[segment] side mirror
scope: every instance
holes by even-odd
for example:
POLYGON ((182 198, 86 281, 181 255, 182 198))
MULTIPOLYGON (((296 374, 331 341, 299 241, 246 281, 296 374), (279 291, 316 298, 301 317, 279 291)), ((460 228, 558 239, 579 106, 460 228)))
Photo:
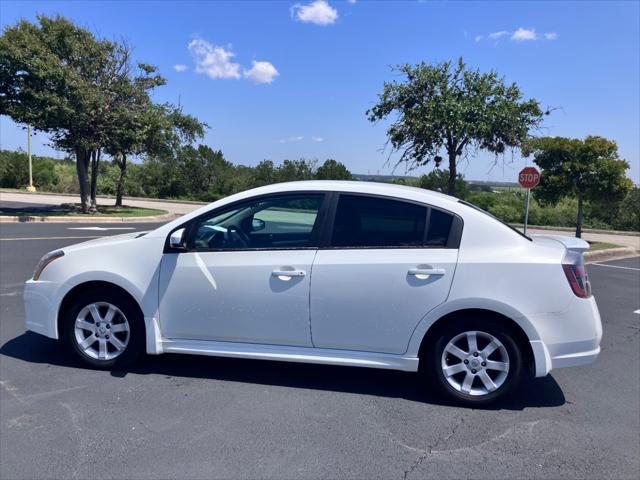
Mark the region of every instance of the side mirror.
POLYGON ((186 228, 181 228, 171 233, 169 240, 169 244, 171 248, 184 250, 186 247, 186 228))
POLYGON ((257 231, 265 229, 266 225, 265 221, 262 220, 257 218, 253 218, 252 221, 252 231, 257 231))

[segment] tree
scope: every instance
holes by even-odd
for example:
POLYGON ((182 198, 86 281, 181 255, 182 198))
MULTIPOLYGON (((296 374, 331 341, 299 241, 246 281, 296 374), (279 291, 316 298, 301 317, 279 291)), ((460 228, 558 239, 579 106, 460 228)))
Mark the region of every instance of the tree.
POLYGON ((123 118, 123 108, 136 94, 144 94, 164 82, 152 66, 140 63, 138 76, 131 76, 130 49, 124 44, 96 38, 92 33, 59 16, 51 17, 38 15, 38 25, 23 20, 5 30, 0 38, 0 114, 6 114, 18 122, 27 124, 50 135, 54 147, 74 154, 83 211, 95 210, 97 179, 102 152, 110 135, 114 135, 114 130, 126 131, 132 118, 123 118))
MULTIPOLYGON (((418 186, 421 188, 442 192, 447 190, 450 176, 450 172, 447 170, 435 169, 429 173, 422 176, 418 179, 418 186)), ((466 198, 469 192, 468 185, 462 174, 457 174, 455 180, 455 190, 457 195, 461 198, 466 198)))
POLYGON ((324 180, 351 180, 352 176, 351 172, 347 169, 345 165, 333 159, 328 159, 318 168, 315 175, 317 179, 324 180))
POLYGON ((622 201, 619 207, 617 215, 613 222, 613 226, 618 229, 625 230, 640 231, 640 188, 634 187, 626 196, 622 201))
POLYGON ((304 159, 298 160, 284 160, 282 164, 276 169, 276 177, 278 182, 284 182, 304 180, 309 180, 314 178, 314 173, 315 161, 308 161, 304 159))
POLYGON ((203 137, 206 124, 200 122, 194 117, 182 113, 181 109, 168 104, 158 105, 152 103, 149 98, 145 87, 136 82, 131 82, 130 88, 132 92, 128 102, 123 102, 120 106, 117 117, 108 136, 106 150, 113 158, 120 170, 120 174, 116 189, 116 206, 122 206, 122 198, 124 194, 127 166, 127 160, 129 156, 150 155, 161 155, 168 159, 173 158, 181 144, 192 143, 195 139, 203 137))
POLYGON ((508 148, 519 147, 528 136, 530 130, 540 126, 543 116, 539 103, 535 99, 524 100, 522 93, 516 84, 507 85, 503 77, 499 77, 496 72, 482 73, 478 70, 468 70, 461 57, 455 65, 450 61, 432 65, 423 62, 414 66, 407 64, 394 68, 405 76, 405 82, 386 82, 377 104, 367 111, 368 119, 373 122, 396 115, 386 133, 393 152, 402 152, 398 163, 405 162, 410 169, 433 161, 437 168, 443 160, 442 153, 447 155, 449 168, 448 191, 450 195, 456 195, 457 161, 468 154, 469 149, 483 149, 496 154, 502 154, 508 148))
POLYGON ((277 182, 276 177, 276 172, 274 164, 271 160, 263 160, 252 170, 252 182, 253 186, 257 187, 271 184, 277 182))
POLYGON ((536 190, 536 198, 544 202, 557 203, 561 198, 574 196, 578 199, 575 236, 581 238, 585 201, 598 202, 619 202, 634 185, 626 175, 629 163, 619 158, 616 143, 603 137, 589 136, 583 140, 559 137, 542 137, 529 140, 523 147, 524 156, 533 155, 534 162, 542 169, 540 183, 536 190))

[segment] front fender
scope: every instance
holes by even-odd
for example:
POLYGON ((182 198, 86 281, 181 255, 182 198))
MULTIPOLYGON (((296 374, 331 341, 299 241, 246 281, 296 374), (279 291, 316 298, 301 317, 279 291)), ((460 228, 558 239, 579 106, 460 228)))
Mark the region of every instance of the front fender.
POLYGON ((86 271, 69 278, 55 291, 51 303, 53 307, 50 311, 49 325, 54 326, 55 330, 53 338, 59 338, 58 323, 58 314, 65 297, 75 288, 83 284, 90 282, 103 282, 115 285, 121 288, 131 295, 141 308, 146 324, 148 318, 155 318, 157 315, 157 275, 154 275, 143 290, 140 286, 121 275, 112 272, 104 271, 86 271))

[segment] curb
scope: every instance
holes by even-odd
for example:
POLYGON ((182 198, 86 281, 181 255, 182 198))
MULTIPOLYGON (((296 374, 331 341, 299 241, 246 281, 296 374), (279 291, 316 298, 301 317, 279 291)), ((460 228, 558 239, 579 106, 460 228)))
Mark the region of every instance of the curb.
MULTIPOLYGON (((205 202, 190 200, 170 199, 166 199, 150 197, 139 197, 123 196, 123 201, 129 200, 138 201, 146 201, 160 203, 168 203, 188 205, 206 205, 213 202, 205 202)), ((79 198, 79 193, 65 193, 44 191, 28 192, 24 190, 17 190, 0 188, 0 193, 31 195, 56 196, 61 196, 73 198, 79 198)), ((95 198, 105 200, 115 200, 116 197, 112 195, 97 195, 95 198)))
POLYGON ((638 250, 632 247, 619 247, 615 248, 599 250, 590 252, 588 251, 583 254, 584 261, 587 263, 591 263, 610 260, 619 259, 636 256, 640 253, 638 250))
POLYGON ((90 216, 86 217, 52 216, 0 216, 0 224, 7 223, 137 223, 158 222, 171 220, 180 216, 170 213, 160 215, 139 217, 102 217, 90 216))

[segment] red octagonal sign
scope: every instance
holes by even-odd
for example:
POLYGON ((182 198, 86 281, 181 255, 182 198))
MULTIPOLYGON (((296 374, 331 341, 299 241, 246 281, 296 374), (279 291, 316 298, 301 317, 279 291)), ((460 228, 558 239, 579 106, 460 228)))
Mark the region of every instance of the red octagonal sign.
POLYGON ((536 168, 532 167, 524 167, 519 173, 518 181, 521 186, 528 189, 533 188, 539 184, 540 178, 540 173, 536 168))

